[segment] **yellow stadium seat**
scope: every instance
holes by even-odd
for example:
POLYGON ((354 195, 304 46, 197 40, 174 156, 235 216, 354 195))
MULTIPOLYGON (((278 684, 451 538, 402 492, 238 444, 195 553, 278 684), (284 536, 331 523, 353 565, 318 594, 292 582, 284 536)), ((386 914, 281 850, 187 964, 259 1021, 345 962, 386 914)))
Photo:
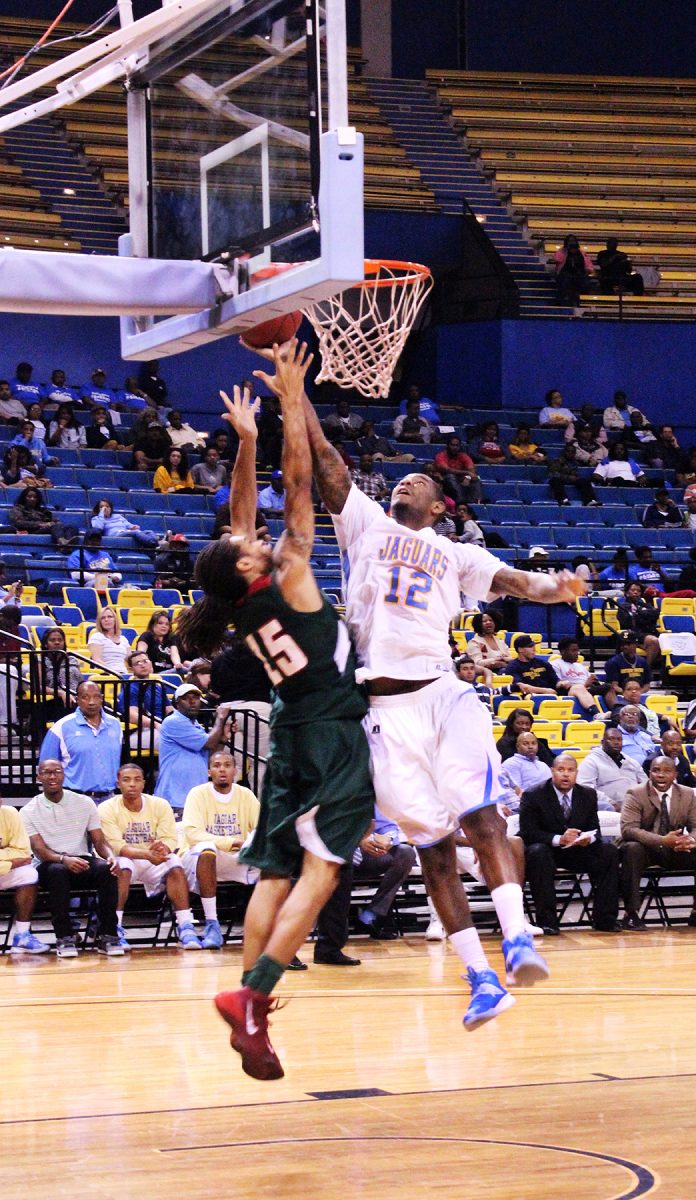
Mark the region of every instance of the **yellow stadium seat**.
MULTIPOLYGON (((491 685, 495 690, 509 685, 513 682, 513 677, 510 675, 498 675, 494 674, 492 677, 492 683, 491 685)), ((518 707, 520 706, 518 702, 518 707)))
POLYGON ((683 598, 666 596, 662 598, 660 605, 660 614, 662 617, 670 615, 673 616, 696 616, 696 606, 693 598, 683 598))
POLYGON ((572 721, 576 714, 573 700, 566 698, 542 700, 539 706, 537 714, 539 719, 552 721, 556 720, 565 721, 572 721))
POLYGON ((602 722, 571 721, 566 725, 564 742, 568 747, 575 746, 589 749, 601 743, 606 727, 602 722))
POLYGON ((118 607, 127 609, 144 607, 152 609, 155 607, 153 599, 153 594, 152 589, 121 588, 118 592, 115 600, 112 600, 118 607))
POLYGON ((558 749, 564 745, 564 724, 562 720, 545 721, 536 719, 534 723, 532 732, 538 737, 546 741, 551 748, 558 749))
POLYGON ((141 633, 145 631, 152 616, 157 609, 153 607, 136 607, 128 610, 127 623, 129 626, 136 630, 136 633, 141 633))
POLYGON ((671 718, 675 723, 679 723, 678 703, 678 699, 676 695, 672 694, 655 694, 649 693, 645 699, 645 704, 647 708, 659 714, 671 718))
POLYGON ((496 716, 504 723, 511 712, 521 708, 532 714, 533 710, 533 705, 531 699, 504 699, 498 706, 496 716))

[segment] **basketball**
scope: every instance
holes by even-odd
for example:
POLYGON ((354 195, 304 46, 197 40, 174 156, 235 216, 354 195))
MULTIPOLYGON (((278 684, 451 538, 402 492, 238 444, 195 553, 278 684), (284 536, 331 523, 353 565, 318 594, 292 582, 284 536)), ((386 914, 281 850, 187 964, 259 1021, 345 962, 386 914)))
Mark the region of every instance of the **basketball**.
POLYGON ((295 336, 302 320, 302 312, 298 310, 260 323, 243 332, 242 336, 245 343, 253 349, 269 349, 275 344, 281 345, 295 336))

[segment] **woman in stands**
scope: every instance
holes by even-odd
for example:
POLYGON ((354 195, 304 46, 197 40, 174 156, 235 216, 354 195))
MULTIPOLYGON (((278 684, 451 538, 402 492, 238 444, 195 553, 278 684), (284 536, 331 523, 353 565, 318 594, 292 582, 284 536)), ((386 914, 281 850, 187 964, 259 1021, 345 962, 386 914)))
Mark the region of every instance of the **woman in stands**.
POLYGON ((34 435, 37 439, 46 441, 47 429, 43 419, 41 405, 37 402, 30 405, 27 411, 27 416, 34 426, 34 435))
POLYGON ((526 463, 537 464, 544 463, 547 457, 545 451, 532 441, 530 427, 526 425, 520 425, 508 447, 508 452, 513 463, 526 463))
POLYGON ((74 698, 76 690, 83 678, 78 660, 67 652, 66 638, 63 629, 56 627, 45 629, 41 637, 41 652, 38 656, 38 667, 44 701, 44 715, 46 720, 54 722, 75 708, 74 698))
POLYGON ((619 441, 611 449, 609 459, 596 465, 593 470, 592 482, 597 485, 610 486, 641 486, 646 482, 646 478, 640 465, 633 458, 629 457, 624 443, 619 441))
POLYGON ((32 488, 49 488, 53 486, 52 482, 37 475, 31 456, 25 446, 10 445, 5 452, 3 459, 2 472, 2 482, 5 487, 32 488))
POLYGON ((132 649, 128 640, 122 633, 117 611, 111 607, 104 607, 98 612, 94 629, 88 639, 88 645, 93 663, 122 676, 126 672, 125 659, 132 649))
POLYGON ((564 404, 562 395, 558 389, 550 389, 545 396, 545 405, 540 411, 538 417, 538 423, 540 427, 564 428, 573 422, 573 413, 564 404))
POLYGON ((507 457, 506 448, 500 436, 499 428, 497 422, 489 422, 480 427, 480 434, 471 441, 469 448, 476 462, 481 462, 494 465, 505 463, 507 457))
POLYGON ((109 499, 103 497, 93 507, 90 522, 90 528, 106 537, 133 537, 136 543, 148 546, 155 546, 158 540, 155 531, 142 530, 140 526, 129 521, 123 514, 114 512, 113 505, 109 499))
POLYGON ((46 444, 50 446, 76 450, 86 445, 86 433, 84 427, 78 423, 72 411, 72 407, 67 404, 60 404, 57 410, 54 419, 50 422, 46 444))
POLYGON ((155 472, 153 483, 154 489, 160 493, 193 492, 197 490, 189 470, 188 461, 185 451, 171 446, 164 454, 162 464, 155 472))
POLYGON ((484 682, 490 686, 494 673, 504 673, 506 665, 514 656, 504 640, 496 636, 499 627, 495 618, 491 613, 477 613, 472 620, 474 636, 467 644, 466 651, 475 663, 478 671, 483 672, 484 682))
POLYGON ((44 502, 40 490, 35 486, 27 486, 8 513, 7 520, 15 529, 19 533, 42 534, 51 534, 57 542, 63 537, 63 526, 55 520, 54 515, 44 502))
POLYGON ((580 303, 580 294, 596 291, 594 266, 589 256, 581 250, 577 237, 569 233, 564 240, 563 247, 556 251, 554 255, 558 299, 560 303, 576 306, 580 303))
POLYGON ((173 633, 171 620, 165 609, 155 610, 150 619, 146 631, 138 637, 136 649, 146 652, 152 664, 153 673, 175 670, 181 673, 190 665, 182 662, 177 639, 173 633))
MULTIPOLYGON (((517 749, 517 739, 520 733, 531 732, 534 722, 534 718, 530 712, 522 708, 517 708, 510 713, 506 721, 503 734, 498 740, 496 744, 501 757, 504 762, 515 754, 517 749)), ((550 766, 554 760, 554 755, 545 739, 537 737, 537 754, 540 761, 550 766)))

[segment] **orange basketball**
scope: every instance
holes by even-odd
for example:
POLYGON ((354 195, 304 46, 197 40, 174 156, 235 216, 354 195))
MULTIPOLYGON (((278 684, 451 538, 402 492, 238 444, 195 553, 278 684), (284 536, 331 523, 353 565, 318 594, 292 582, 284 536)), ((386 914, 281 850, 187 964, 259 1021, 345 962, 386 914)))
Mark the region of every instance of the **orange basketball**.
POLYGON ((275 344, 281 345, 294 337, 302 320, 302 311, 294 311, 268 320, 243 331, 242 336, 245 343, 255 349, 269 349, 275 344))

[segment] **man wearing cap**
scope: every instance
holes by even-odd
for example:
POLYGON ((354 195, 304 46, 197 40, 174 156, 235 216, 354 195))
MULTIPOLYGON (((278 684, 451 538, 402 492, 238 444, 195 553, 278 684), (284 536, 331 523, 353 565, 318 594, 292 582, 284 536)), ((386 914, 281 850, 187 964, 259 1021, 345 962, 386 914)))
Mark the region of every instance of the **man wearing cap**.
POLYGON ((106 372, 101 368, 95 368, 91 373, 91 383, 83 386, 80 392, 80 399, 91 409, 98 407, 106 408, 111 414, 115 424, 120 424, 120 418, 113 416, 115 408, 121 406, 121 396, 119 391, 106 386, 106 372))
POLYGON ((505 671, 513 677, 513 688, 525 695, 544 695, 557 696, 556 689, 557 678, 553 669, 547 661, 535 654, 535 643, 532 637, 525 633, 516 638, 514 646, 517 656, 508 665, 505 671))
POLYGON ((166 543, 160 543, 160 547, 154 559, 154 566, 156 577, 161 581, 159 586, 174 588, 186 588, 190 586, 192 570, 190 557, 189 542, 185 535, 181 533, 169 533, 166 543))
POLYGON ((522 569, 533 572, 548 572, 550 569, 548 550, 542 546, 536 545, 530 547, 528 554, 528 562, 522 565, 522 569))
POLYGON ((208 776, 208 754, 229 738, 229 705, 220 705, 217 710, 214 724, 209 734, 196 719, 201 707, 203 693, 196 685, 183 683, 174 692, 174 712, 165 718, 160 728, 159 771, 155 787, 156 794, 165 797, 174 809, 182 809, 189 791, 198 785, 206 783, 208 776))
POLYGON ((651 680, 651 671, 644 657, 639 658, 637 652, 637 642, 636 635, 630 631, 626 631, 618 636, 618 651, 615 655, 608 659, 605 665, 605 679, 607 683, 616 682, 622 691, 628 680, 637 680, 644 687, 649 687, 651 680))
POLYGON ((286 499, 282 470, 273 470, 270 485, 260 491, 257 500, 257 508, 265 517, 282 517, 284 512, 286 499))

